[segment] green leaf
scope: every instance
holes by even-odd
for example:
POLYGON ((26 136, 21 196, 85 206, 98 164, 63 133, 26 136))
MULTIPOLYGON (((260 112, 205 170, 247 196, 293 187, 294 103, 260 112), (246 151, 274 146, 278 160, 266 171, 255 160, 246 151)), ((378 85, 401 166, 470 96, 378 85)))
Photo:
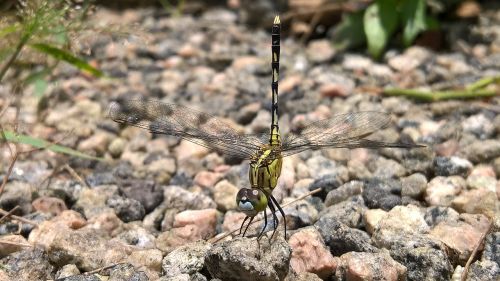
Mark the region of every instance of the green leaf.
POLYGON ((62 153, 81 158, 96 160, 102 160, 102 158, 91 156, 62 145, 52 144, 42 139, 25 135, 15 133, 11 131, 2 130, 4 131, 0 131, 0 138, 5 137, 6 140, 11 142, 25 144, 32 146, 36 148, 42 148, 50 150, 58 153, 62 153))
POLYGON ((366 10, 364 16, 364 28, 368 44, 368 52, 375 58, 379 58, 383 51, 390 37, 397 27, 398 20, 398 16, 396 8, 396 2, 393 0, 378 0, 371 4, 366 10))
POLYGON ((17 31, 18 30, 18 26, 17 24, 14 24, 10 25, 0 29, 0 37, 4 37, 9 34, 17 31))
POLYGON ((408 47, 414 40, 420 32, 426 30, 426 5, 425 0, 402 0, 401 5, 401 17, 403 28, 403 41, 404 45, 408 47))
POLYGON ((67 62, 78 68, 78 69, 86 71, 93 75, 97 77, 101 77, 105 74, 103 72, 95 68, 82 59, 79 58, 67 52, 56 47, 41 43, 33 44, 29 46, 39 51, 49 55, 53 57, 58 60, 62 60, 67 62))
POLYGON ((334 42, 335 46, 339 49, 353 48, 358 47, 366 43, 366 39, 363 24, 363 19, 364 11, 360 11, 353 13, 345 13, 339 25, 335 28, 334 37, 334 42))

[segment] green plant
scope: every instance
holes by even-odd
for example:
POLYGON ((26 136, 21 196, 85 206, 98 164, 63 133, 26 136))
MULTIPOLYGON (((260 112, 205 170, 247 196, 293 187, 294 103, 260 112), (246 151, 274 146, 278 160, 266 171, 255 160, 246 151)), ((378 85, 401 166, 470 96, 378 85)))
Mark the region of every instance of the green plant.
POLYGON ((0 45, 0 83, 4 78, 8 71, 14 69, 13 78, 17 84, 24 86, 32 83, 36 83, 50 74, 57 64, 61 61, 69 63, 81 70, 86 71, 97 77, 102 77, 103 73, 72 53, 72 40, 78 36, 81 31, 89 27, 85 21, 91 5, 90 0, 86 0, 78 7, 70 1, 62 0, 30 0, 30 1, 17 1, 17 13, 10 11, 0 12, 0 40, 4 43, 0 45), (25 74, 21 71, 25 69, 29 69, 25 74))
POLYGON ((358 47, 366 43, 371 56, 378 59, 385 49, 389 41, 397 31, 401 30, 402 43, 406 46, 411 45, 420 32, 427 30, 438 28, 437 22, 433 17, 427 14, 425 0, 376 0, 366 7, 366 9, 352 13, 346 14, 336 30, 335 41, 338 48, 347 48, 358 47))

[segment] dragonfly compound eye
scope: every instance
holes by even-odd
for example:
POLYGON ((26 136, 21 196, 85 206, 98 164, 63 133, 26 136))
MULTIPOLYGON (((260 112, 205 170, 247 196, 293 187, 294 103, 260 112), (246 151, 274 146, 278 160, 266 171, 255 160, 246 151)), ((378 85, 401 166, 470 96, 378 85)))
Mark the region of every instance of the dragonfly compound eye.
POLYGON ((240 211, 244 213, 248 216, 254 216, 258 213, 264 210, 267 205, 267 198, 262 191, 258 190, 259 189, 242 188, 237 194, 236 198, 236 202, 240 211))

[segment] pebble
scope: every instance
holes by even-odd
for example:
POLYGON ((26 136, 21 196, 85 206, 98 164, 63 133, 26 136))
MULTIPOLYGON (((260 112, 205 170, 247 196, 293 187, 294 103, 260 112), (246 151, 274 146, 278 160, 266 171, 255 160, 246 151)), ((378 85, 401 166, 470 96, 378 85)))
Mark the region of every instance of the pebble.
POLYGON ((453 222, 458 221, 459 217, 459 213, 452 208, 448 207, 434 206, 435 207, 430 207, 426 209, 424 218, 425 218, 426 223, 431 227, 433 227, 442 222, 453 222))
POLYGON ((466 179, 467 185, 469 189, 477 189, 484 188, 489 190, 493 192, 496 192, 498 188, 498 182, 496 179, 496 175, 494 170, 492 166, 486 165, 477 165, 466 179))
POLYGON ((20 206, 18 210, 13 214, 22 215, 31 213, 32 209, 32 188, 30 184, 24 182, 18 181, 12 181, 6 183, 4 190, 0 199, 0 208, 4 210, 9 211, 16 206, 20 206))
POLYGON ((425 176, 420 173, 416 173, 411 175, 410 176, 401 178, 401 182, 402 188, 401 192, 402 196, 408 196, 415 199, 420 199, 424 193, 427 186, 427 180, 425 176))
POLYGON ((218 278, 222 280, 263 281, 281 280, 285 278, 289 269, 292 250, 281 235, 276 235, 271 244, 265 235, 259 242, 254 238, 239 238, 215 244, 208 252, 205 256, 205 265, 213 278, 218 278))
POLYGON ((348 199, 350 197, 361 194, 364 186, 363 182, 359 181, 351 181, 342 185, 336 189, 330 191, 327 195, 325 199, 325 206, 330 206, 341 202, 348 199))
POLYGON ((320 218, 332 218, 338 220, 343 223, 350 227, 357 228, 361 228, 363 224, 362 217, 365 210, 367 209, 362 198, 359 196, 354 196, 349 200, 343 201, 339 203, 326 208, 321 211, 319 215, 320 218))
POLYGON ((127 222, 142 220, 144 217, 146 212, 143 205, 138 201, 134 199, 119 197, 121 196, 113 196, 106 201, 106 205, 114 209, 116 214, 122 221, 127 222))
POLYGON ((219 215, 216 209, 205 209, 203 210, 187 210, 179 213, 175 216, 174 220, 173 227, 183 227, 189 225, 195 226, 197 230, 195 236, 205 239, 215 236, 217 221, 219 215))
POLYGON ((335 50, 333 49, 332 44, 329 40, 315 40, 310 42, 309 43, 307 47, 306 52, 306 53, 310 61, 314 63, 323 63, 327 62, 332 59, 335 54, 335 50))
POLYGON ((358 229, 351 228, 334 218, 329 218, 321 217, 315 225, 321 234, 325 242, 330 248, 330 250, 334 256, 340 256, 345 253, 353 251, 360 252, 376 252, 379 250, 371 244, 370 237, 367 233, 358 229))
POLYGON ((236 199, 236 194, 238 193, 239 189, 228 181, 226 180, 222 180, 215 185, 213 189, 213 194, 214 200, 217 204, 217 208, 222 211, 233 210, 237 208, 236 199))
POLYGON ((397 281, 406 279, 406 267, 403 265, 393 260, 388 254, 380 253, 348 252, 350 253, 343 254, 340 258, 340 263, 338 269, 335 274, 335 277, 339 280, 378 280, 397 281))
POLYGON ((451 201, 451 206, 456 210, 461 213, 478 214, 483 214, 493 219, 498 211, 498 199, 495 192, 482 188, 479 189, 476 189, 462 192, 462 193, 451 201))
POLYGON ((55 274, 56 279, 62 279, 75 275, 79 275, 80 273, 79 269, 78 268, 75 264, 71 264, 71 263, 63 266, 57 271, 56 276, 55 274))
POLYGON ((372 208, 379 208, 385 210, 390 210, 396 206, 402 204, 401 193, 402 187, 400 181, 392 179, 377 179, 376 178, 365 181, 365 186, 362 195, 365 203, 367 207, 372 208))
POLYGON ((68 210, 64 201, 58 198, 54 197, 47 197, 43 196, 45 197, 40 197, 34 200, 32 203, 33 208, 38 212, 49 213, 53 215, 57 215, 61 213, 65 210, 68 210))
POLYGON ((450 206, 452 200, 465 188, 466 184, 465 180, 459 176, 451 176, 449 177, 435 177, 429 182, 425 191, 425 200, 429 205, 434 206, 450 206))
POLYGON ((0 258, 2 258, 12 253, 20 251, 26 248, 21 245, 21 244, 25 244, 29 247, 30 244, 28 242, 23 236, 19 235, 12 234, 10 235, 5 235, 1 236, 1 240, 4 241, 8 242, 12 242, 14 244, 1 243, 0 246, 0 258))
POLYGON ((486 162, 500 156, 500 140, 488 139, 489 140, 476 141, 464 147, 462 151, 466 158, 473 163, 486 162))
POLYGON ((291 268, 297 273, 308 272, 314 273, 323 279, 329 278, 336 271, 338 260, 333 257, 317 229, 313 227, 306 227, 294 233, 289 239, 289 243, 292 250, 292 255, 290 263, 291 268))
MULTIPOLYGON (((364 212, 363 216, 363 220, 365 225, 368 232, 368 233, 373 234, 374 232, 377 228, 379 222, 387 215, 387 211, 385 211, 381 209, 368 209, 364 212)), ((457 216, 458 218, 458 213, 457 216)))
POLYGON ((196 242, 193 242, 177 248, 171 252, 163 258, 161 266, 165 277, 173 277, 182 274, 187 274, 191 275, 195 273, 199 272, 203 270, 205 266, 205 256, 209 250, 213 246, 209 243, 204 241, 200 241, 196 242))
POLYGON ((0 262, 3 268, 2 272, 6 273, 9 278, 5 280, 48 280, 52 278, 52 274, 54 267, 49 261, 49 256, 42 249, 36 248, 15 252, 4 258, 0 262))
MULTIPOLYGON (((146 249, 142 250, 136 250, 131 253, 127 258, 127 262, 129 262, 132 267, 137 273, 146 274, 147 278, 144 280, 156 280, 159 278, 162 267, 162 260, 163 256, 161 251, 157 249, 146 249)), ((123 277, 123 275, 117 275, 117 277, 123 277)))
POLYGON ((206 171, 201 171, 196 174, 196 175, 194 179, 194 183, 202 187, 207 188, 213 188, 216 183, 221 179, 223 175, 221 173, 217 173, 206 171))
POLYGON ((163 187, 159 185, 152 181, 136 180, 131 179, 129 180, 122 180, 119 186, 119 190, 123 197, 135 200, 139 202, 144 208, 146 213, 148 213, 155 209, 164 199, 164 192, 163 187))
POLYGON ((460 176, 465 177, 469 174, 473 167, 472 163, 466 159, 455 156, 449 157, 445 157, 439 156, 434 159, 433 163, 436 176, 449 176, 456 175, 460 176))

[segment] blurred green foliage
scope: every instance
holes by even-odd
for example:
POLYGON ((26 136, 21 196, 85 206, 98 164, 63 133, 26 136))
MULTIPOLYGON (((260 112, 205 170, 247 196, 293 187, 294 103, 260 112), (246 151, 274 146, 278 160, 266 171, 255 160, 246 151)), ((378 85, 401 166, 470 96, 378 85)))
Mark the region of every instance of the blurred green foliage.
POLYGON ((438 28, 437 20, 431 15, 427 14, 427 2, 424 0, 375 0, 364 10, 352 13, 345 14, 340 24, 337 26, 334 39, 337 46, 342 49, 358 47, 366 44, 369 52, 371 56, 377 59, 382 55, 388 43, 398 31, 401 31, 401 39, 404 46, 410 46, 419 34, 424 31, 438 28))

